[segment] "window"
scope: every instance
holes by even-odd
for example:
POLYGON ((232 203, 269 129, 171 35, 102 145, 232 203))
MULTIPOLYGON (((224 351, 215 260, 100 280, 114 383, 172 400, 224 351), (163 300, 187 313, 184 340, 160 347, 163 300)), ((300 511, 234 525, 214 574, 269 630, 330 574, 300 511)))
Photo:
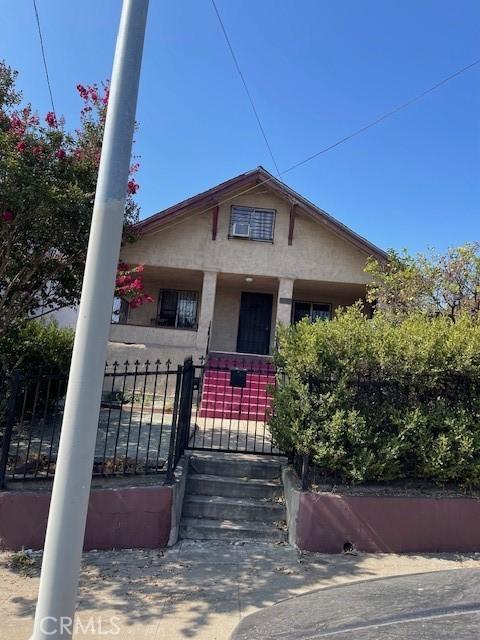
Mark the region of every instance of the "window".
POLYGON ((158 311, 156 321, 157 326, 190 329, 196 329, 198 301, 198 294, 194 291, 188 291, 168 289, 162 289, 159 293, 158 311))
POLYGON ((294 301, 293 306, 293 323, 298 322, 304 318, 308 318, 313 322, 320 319, 323 320, 329 320, 331 317, 331 304, 304 302, 294 301))
POLYGON ((253 208, 249 207, 232 206, 230 224, 229 237, 234 238, 242 238, 259 241, 273 242, 275 215, 275 210, 253 208))

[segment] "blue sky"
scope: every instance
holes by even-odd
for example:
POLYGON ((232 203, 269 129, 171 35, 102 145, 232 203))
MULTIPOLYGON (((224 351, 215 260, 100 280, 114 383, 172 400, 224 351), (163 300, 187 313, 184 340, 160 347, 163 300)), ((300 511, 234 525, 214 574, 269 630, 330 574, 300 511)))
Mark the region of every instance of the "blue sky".
MULTIPOLYGON (((480 2, 476 0, 349 0, 216 0, 281 170, 321 149, 480 57, 480 2)), ((442 250, 480 237, 480 64, 421 101, 360 136, 283 177, 286 183, 379 246, 423 250, 432 245, 442 250)), ((136 153, 141 156, 139 201, 143 217, 260 164, 273 171, 272 163, 222 36, 210 0, 151 0, 138 109, 139 130, 136 135, 136 153)), ((121 2, 117 0, 37 0, 57 112, 65 115, 69 127, 77 124, 80 104, 74 86, 109 78, 121 2)), ((31 0, 3 0, 0 30, 1 56, 20 72, 19 83, 29 101, 42 112, 50 109, 31 0)))

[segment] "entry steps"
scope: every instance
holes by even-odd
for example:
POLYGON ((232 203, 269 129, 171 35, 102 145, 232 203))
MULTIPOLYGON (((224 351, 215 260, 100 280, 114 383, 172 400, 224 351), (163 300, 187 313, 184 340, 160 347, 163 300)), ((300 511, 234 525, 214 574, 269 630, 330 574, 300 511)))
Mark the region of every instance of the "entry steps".
POLYGON ((190 454, 189 468, 180 527, 180 537, 186 539, 253 540, 262 541, 281 542, 286 540, 286 528, 281 471, 287 460, 278 456, 271 456, 198 451, 190 454))

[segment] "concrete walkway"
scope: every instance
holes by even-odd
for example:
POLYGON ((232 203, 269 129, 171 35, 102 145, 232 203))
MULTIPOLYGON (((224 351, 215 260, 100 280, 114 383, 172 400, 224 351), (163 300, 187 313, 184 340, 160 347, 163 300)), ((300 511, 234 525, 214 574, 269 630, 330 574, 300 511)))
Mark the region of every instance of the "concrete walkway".
MULTIPOLYGON (((90 624, 90 630, 76 635, 78 639, 117 637, 123 640, 227 640, 239 620, 247 614, 294 595, 337 584, 386 576, 468 567, 480 568, 480 553, 466 556, 450 554, 426 555, 345 555, 299 554, 287 545, 204 542, 182 541, 172 549, 153 551, 90 552, 84 555, 78 617, 86 630, 90 624), (114 636, 115 624, 121 630, 114 636)), ((0 553, 0 603, 1 637, 10 640, 27 640, 30 634, 37 590, 40 555, 27 576, 9 567, 11 554, 0 553)))

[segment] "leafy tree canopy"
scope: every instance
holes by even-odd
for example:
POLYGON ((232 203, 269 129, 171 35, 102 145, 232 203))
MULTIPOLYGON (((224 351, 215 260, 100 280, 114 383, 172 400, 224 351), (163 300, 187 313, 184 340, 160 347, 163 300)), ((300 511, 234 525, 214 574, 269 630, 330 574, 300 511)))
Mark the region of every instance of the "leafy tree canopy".
MULTIPOLYGON (((77 304, 80 296, 104 127, 109 95, 108 83, 90 86, 76 85, 81 100, 80 127, 73 131, 68 131, 64 120, 51 111, 41 118, 29 104, 23 103, 21 94, 16 87, 17 73, 4 63, 0 61, 0 339, 27 318, 43 315, 57 309, 77 304)), ((133 162, 130 171, 124 221, 124 240, 134 240, 134 226, 138 219, 139 210, 134 198, 139 187, 134 177, 139 165, 133 162)), ((141 276, 127 279, 122 294, 136 306, 146 301, 141 276)), ((131 275, 133 267, 123 265, 118 277, 131 275)))
POLYGON ((366 270, 373 277, 368 289, 368 302, 374 302, 386 313, 400 316, 419 311, 431 316, 444 315, 455 321, 461 312, 465 311, 477 317, 480 310, 480 242, 472 242, 460 247, 449 249, 445 254, 431 253, 427 255, 410 256, 406 251, 400 254, 390 249, 387 262, 381 263, 374 259, 369 260, 366 270))

